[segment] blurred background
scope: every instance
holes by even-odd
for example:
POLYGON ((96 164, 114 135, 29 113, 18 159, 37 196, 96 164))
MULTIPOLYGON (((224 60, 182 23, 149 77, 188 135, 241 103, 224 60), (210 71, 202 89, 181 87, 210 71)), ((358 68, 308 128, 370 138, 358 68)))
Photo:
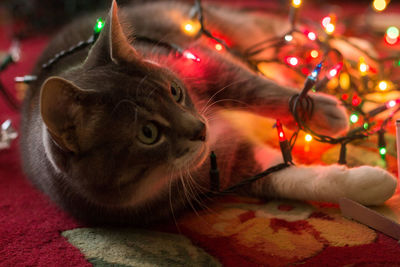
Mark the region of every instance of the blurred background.
MULTIPOLYGON (((234 8, 256 11, 277 15, 284 21, 291 18, 292 11, 296 10, 296 19, 300 30, 308 34, 301 37, 295 36, 284 36, 295 40, 286 46, 281 52, 280 61, 289 68, 277 73, 273 71, 279 69, 271 65, 269 69, 261 64, 258 69, 267 76, 281 83, 293 82, 290 86, 299 86, 303 81, 305 77, 321 59, 322 51, 315 41, 317 35, 319 41, 331 43, 332 47, 341 50, 348 64, 352 88, 361 88, 362 80, 358 68, 360 60, 365 58, 369 67, 369 88, 373 91, 383 80, 386 92, 392 91, 396 92, 400 83, 400 15, 400 0, 363 0, 359 1, 329 0, 201 0, 210 4, 217 4, 222 3, 234 8), (352 46, 358 46, 371 55, 382 57, 393 57, 393 60, 378 64, 367 55, 360 55, 356 53, 345 53, 349 45, 338 43, 344 38, 346 43, 353 42, 352 46), (329 25, 324 25, 327 20, 329 25), (307 36, 306 41, 301 41, 307 36), (313 34, 312 40, 309 34, 313 34)), ((0 0, 0 84, 4 88, 0 92, 4 95, 16 95, 20 101, 23 97, 25 88, 23 83, 14 83, 14 77, 29 74, 36 59, 53 35, 60 31, 63 26, 77 17, 96 11, 109 9, 112 0, 0 0), (15 50, 20 52, 17 57, 18 64, 11 64, 8 60, 15 50)), ((357 97, 366 93, 359 90, 354 93, 349 94, 341 87, 333 83, 336 79, 332 79, 332 90, 328 88, 329 92, 339 97, 350 96, 346 101, 352 101, 351 97, 357 97)), ((139 4, 149 2, 154 2, 154 0, 116 0, 121 7, 131 4, 139 4)), ((327 65, 334 65, 341 61, 336 56, 327 59, 327 65)), ((174 0, 193 4, 196 0, 174 0)), ((0 106, 5 98, 0 96, 0 106)))
MULTIPOLYGON (((38 33, 47 33, 55 30, 62 25, 68 22, 73 18, 94 11, 107 9, 110 5, 111 0, 27 0, 4 0, 0 2, 0 25, 12 25, 7 28, 9 37, 21 39, 31 36, 38 33)), ((244 7, 255 9, 274 9, 283 14, 287 13, 289 1, 285 0, 216 0, 207 2, 215 3, 220 2, 227 3, 234 6, 237 5, 244 7)), ((364 10, 371 7, 371 0, 348 1, 340 0, 306 0, 304 4, 315 7, 324 8, 335 6, 341 7, 342 5, 357 7, 364 10)), ((131 3, 138 3, 149 2, 153 0, 119 0, 118 4, 122 6, 131 3)), ((194 2, 191 0, 181 0, 179 1, 194 2)))

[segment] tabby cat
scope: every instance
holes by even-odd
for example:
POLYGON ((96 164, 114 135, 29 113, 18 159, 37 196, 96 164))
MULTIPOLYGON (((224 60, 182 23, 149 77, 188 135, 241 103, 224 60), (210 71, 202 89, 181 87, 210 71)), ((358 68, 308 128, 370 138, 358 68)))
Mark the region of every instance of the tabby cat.
MULTIPOLYGON (((77 218, 90 223, 108 224, 125 223, 133 225, 165 220, 187 207, 209 188, 209 151, 215 151, 218 158, 222 189, 282 161, 281 153, 267 146, 256 145, 236 130, 218 111, 222 109, 238 109, 273 118, 278 118, 288 127, 296 125, 289 111, 289 99, 299 91, 280 85, 257 74, 228 52, 218 52, 211 48, 206 37, 196 38, 181 33, 181 23, 188 20, 191 6, 183 3, 153 2, 119 9, 114 1, 100 36, 91 47, 76 51, 59 59, 47 69, 41 67, 58 53, 91 36, 95 17, 82 18, 68 26, 53 39, 37 63, 34 73, 39 78, 31 86, 24 102, 21 145, 24 170, 31 181, 64 209, 77 218), (172 43, 189 50, 200 59, 194 61, 180 56, 160 42, 172 43), (160 40, 157 44, 134 36, 144 36, 150 40, 160 40)), ((343 196, 367 205, 381 204, 394 193, 397 179, 383 169, 366 166, 349 169, 344 166, 291 166, 238 190, 238 194, 260 197, 272 197, 337 202, 343 196)), ((275 28, 254 14, 205 5, 204 10, 205 23, 210 30, 229 36, 230 46, 239 51, 283 29, 282 24, 275 28)), ((346 112, 335 98, 322 94, 312 94, 314 111, 307 124, 316 131, 331 135, 346 131, 348 127, 346 112)))

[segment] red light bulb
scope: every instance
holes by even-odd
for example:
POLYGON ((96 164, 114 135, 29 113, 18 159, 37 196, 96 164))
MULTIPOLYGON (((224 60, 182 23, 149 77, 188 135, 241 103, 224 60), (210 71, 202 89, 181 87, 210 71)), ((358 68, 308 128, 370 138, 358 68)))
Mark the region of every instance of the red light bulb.
POLYGON ((280 120, 277 119, 276 122, 276 126, 278 133, 279 142, 283 142, 286 141, 285 133, 284 133, 282 125, 280 121, 280 120))
POLYGON ((328 79, 331 79, 337 75, 341 70, 343 66, 343 63, 340 63, 336 65, 336 66, 329 70, 327 75, 328 79))
POLYGON ((186 58, 190 59, 197 62, 200 62, 200 58, 197 57, 197 56, 190 52, 186 50, 186 51, 183 52, 183 56, 186 58))
POLYGON ((355 94, 352 98, 352 104, 353 106, 357 106, 361 103, 361 99, 356 95, 355 94))
POLYGON ((299 61, 300 60, 296 57, 294 56, 290 56, 286 58, 286 61, 289 65, 294 66, 298 65, 299 61))

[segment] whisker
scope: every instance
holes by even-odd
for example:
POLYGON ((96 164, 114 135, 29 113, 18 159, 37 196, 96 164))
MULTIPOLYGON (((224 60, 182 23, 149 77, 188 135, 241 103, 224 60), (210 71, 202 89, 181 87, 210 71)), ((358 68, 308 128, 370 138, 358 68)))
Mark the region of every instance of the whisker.
POLYGON ((245 78, 247 79, 243 79, 241 80, 235 81, 223 87, 211 96, 209 99, 206 103, 203 109, 203 110, 200 111, 200 114, 202 114, 204 109, 206 108, 209 103, 213 100, 216 95, 217 95, 221 92, 229 87, 238 83, 244 82, 250 80, 250 78, 245 78))
MULTIPOLYGON (((192 184, 192 186, 196 186, 197 189, 199 189, 200 193, 197 192, 195 194, 195 200, 203 209, 208 211, 211 213, 215 214, 217 213, 213 210, 202 201, 202 198, 199 198, 201 193, 208 192, 208 188, 205 187, 199 184, 193 177, 190 172, 189 168, 187 168, 187 173, 189 180, 192 184)), ((206 196, 203 194, 202 194, 204 198, 211 199, 211 198, 206 196)))
POLYGON ((179 225, 176 219, 176 218, 172 201, 172 184, 174 172, 174 168, 172 165, 170 168, 170 174, 168 194, 169 199, 169 203, 172 216, 176 227, 179 233, 182 234, 181 230, 180 229, 179 225))
MULTIPOLYGON (((204 110, 202 114, 206 114, 207 110, 208 110, 213 106, 219 103, 224 102, 235 102, 243 105, 247 108, 251 107, 250 106, 250 105, 242 101, 241 101, 234 99, 222 99, 217 101, 216 101, 209 105, 206 110, 204 110)), ((238 107, 237 109, 239 109, 238 107)))
POLYGON ((131 104, 135 106, 135 115, 136 117, 137 109, 139 106, 138 104, 131 100, 127 99, 123 99, 119 101, 114 107, 111 113, 111 115, 113 115, 115 111, 116 111, 121 104, 126 103, 131 104))
POLYGON ((163 37, 159 38, 157 42, 155 42, 151 50, 151 53, 149 54, 156 54, 158 53, 154 53, 155 48, 159 48, 159 44, 161 43, 169 40, 171 35, 173 34, 171 33, 165 33, 163 37))
POLYGON ((147 95, 146 98, 146 103, 149 103, 147 102, 151 99, 151 95, 155 92, 157 88, 154 87, 147 95))
POLYGON ((185 172, 186 174, 187 179, 188 177, 187 183, 188 181, 188 187, 191 193, 193 198, 197 203, 202 205, 201 201, 198 199, 199 193, 194 189, 200 189, 202 188, 198 185, 196 188, 196 182, 194 182, 192 177, 191 176, 189 171, 187 169, 185 172))
POLYGON ((192 198, 190 196, 190 192, 188 191, 187 186, 185 182, 185 180, 181 171, 180 172, 180 179, 182 184, 184 188, 185 195, 187 202, 190 206, 193 211, 196 215, 197 217, 201 217, 194 206, 193 207, 192 198))
POLYGON ((137 85, 136 90, 137 91, 139 90, 137 89, 141 89, 140 88, 144 82, 148 77, 147 73, 139 82, 137 85))

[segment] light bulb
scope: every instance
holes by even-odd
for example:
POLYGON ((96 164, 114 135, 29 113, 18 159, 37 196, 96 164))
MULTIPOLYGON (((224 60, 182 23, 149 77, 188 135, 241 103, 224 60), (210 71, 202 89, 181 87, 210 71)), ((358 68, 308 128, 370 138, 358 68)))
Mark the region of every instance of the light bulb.
POLYGON ((184 51, 182 55, 186 58, 190 59, 197 62, 200 62, 200 58, 199 58, 192 53, 186 50, 187 51, 184 51))
POLYGON ((308 38, 313 41, 316 40, 316 34, 313 32, 309 32, 307 35, 308 38))
POLYGON ((326 26, 325 30, 328 34, 332 34, 335 30, 335 25, 331 23, 330 23, 326 26))
POLYGON ((373 8, 377 11, 380 12, 386 9, 387 5, 387 4, 385 0, 374 0, 372 6, 373 4, 373 8))
POLYGON ((191 20, 183 22, 181 27, 183 32, 190 36, 193 36, 197 34, 201 28, 201 26, 199 22, 197 21, 191 20))
POLYGON ((378 85, 378 86, 381 91, 385 91, 388 87, 388 85, 387 81, 380 81, 378 85))
POLYGON ((312 50, 310 53, 310 54, 312 58, 316 58, 320 55, 319 54, 317 50, 312 50))
POLYGON ((293 36, 289 34, 288 34, 284 36, 285 41, 289 42, 293 40, 293 36))
POLYGON ((354 124, 354 123, 358 122, 358 118, 359 119, 357 114, 352 114, 350 117, 350 122, 354 124))
POLYGON ((301 5, 302 1, 300 0, 292 0, 292 6, 296 8, 299 8, 301 5))
POLYGON ((215 49, 218 51, 222 51, 223 50, 223 46, 222 45, 218 43, 218 44, 215 45, 215 49))

